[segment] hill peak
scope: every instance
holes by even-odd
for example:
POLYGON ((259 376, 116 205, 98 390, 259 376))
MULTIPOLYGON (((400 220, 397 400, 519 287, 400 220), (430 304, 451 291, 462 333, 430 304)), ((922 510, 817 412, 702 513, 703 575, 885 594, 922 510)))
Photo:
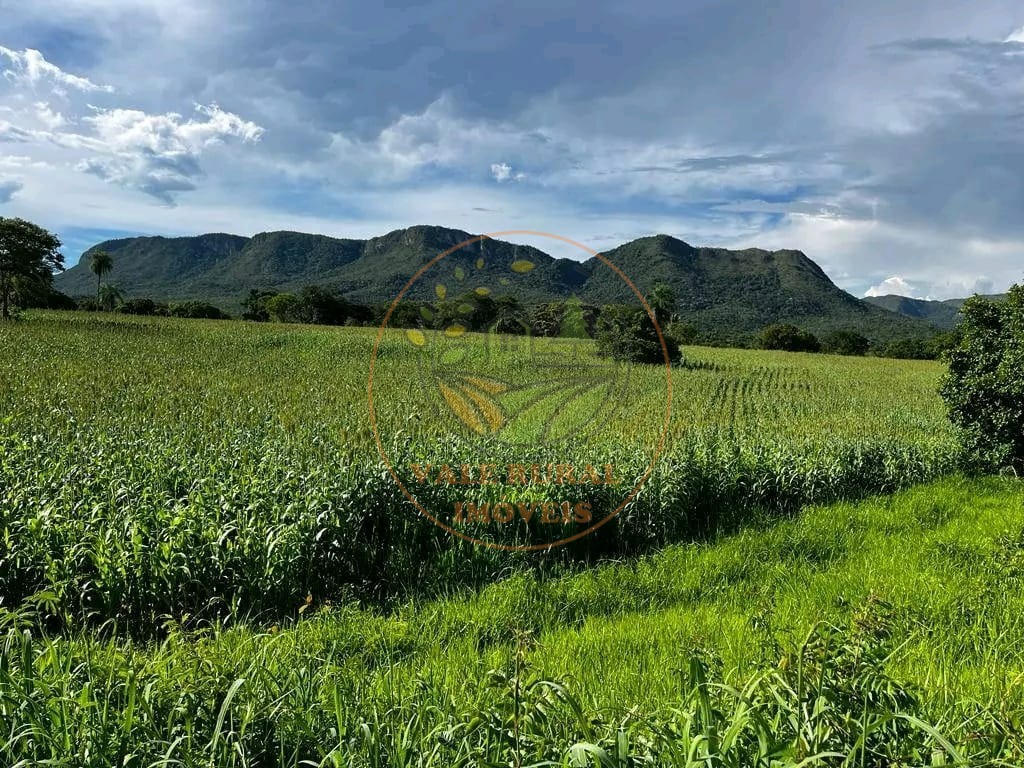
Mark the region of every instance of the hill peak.
POLYGON ((416 225, 395 230, 366 241, 369 250, 378 250, 396 245, 408 247, 417 247, 421 246, 438 247, 442 250, 452 247, 473 237, 470 233, 455 229, 431 225, 416 225))

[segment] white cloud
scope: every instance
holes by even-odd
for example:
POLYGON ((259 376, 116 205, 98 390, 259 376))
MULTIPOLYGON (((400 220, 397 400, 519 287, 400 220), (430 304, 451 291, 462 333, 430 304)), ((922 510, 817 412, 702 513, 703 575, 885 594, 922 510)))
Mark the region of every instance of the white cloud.
MULTIPOLYGON (((186 117, 174 111, 130 108, 122 104, 109 105, 114 88, 62 70, 33 48, 18 51, 0 45, 0 85, 7 84, 0 93, 0 143, 18 144, 18 154, 30 157, 34 171, 26 176, 25 183, 33 184, 36 163, 52 164, 68 170, 89 173, 111 184, 143 192, 169 205, 174 204, 176 193, 193 190, 205 172, 200 160, 234 139, 246 145, 260 141, 265 129, 214 103, 193 105, 194 113, 186 117), (85 99, 103 97, 101 106, 90 105, 85 99)), ((66 181, 57 187, 66 190, 66 181)), ((8 201, 13 192, 5 192, 8 201)))
POLYGON ((202 175, 199 159, 205 149, 222 143, 229 138, 238 138, 245 142, 258 142, 263 133, 263 128, 215 106, 196 105, 196 112, 204 118, 184 120, 177 112, 154 115, 137 110, 124 109, 98 110, 81 121, 93 127, 95 135, 87 137, 76 134, 65 134, 57 140, 91 149, 95 154, 80 161, 77 168, 119 185, 140 190, 168 204, 173 203, 173 193, 195 189, 195 179, 202 175))
POLYGON ((213 105, 195 105, 196 117, 186 119, 178 113, 150 114, 140 110, 119 108, 109 109, 91 108, 93 112, 78 121, 87 131, 75 131, 66 128, 71 122, 42 103, 35 103, 33 115, 22 115, 27 121, 31 116, 41 128, 24 128, 0 121, 0 140, 39 145, 48 144, 70 152, 73 167, 115 184, 144 192, 167 204, 174 204, 174 193, 196 189, 195 181, 202 176, 200 157, 211 148, 223 144, 229 139, 239 139, 244 143, 258 142, 263 134, 262 127, 213 105))
POLYGON ((976 292, 1001 292, 1011 284, 1024 282, 1024 239, 1011 237, 964 238, 924 225, 913 225, 875 220, 791 214, 773 230, 756 231, 734 242, 733 247, 793 248, 801 250, 820 265, 841 287, 856 295, 869 295, 868 290, 931 299, 961 298, 976 292), (894 277, 904 280, 907 288, 884 284, 894 277))
POLYGON ((86 78, 68 73, 45 59, 39 51, 29 48, 19 51, 0 46, 0 56, 5 57, 10 61, 10 67, 3 70, 3 77, 15 84, 24 84, 34 88, 41 85, 48 85, 59 93, 63 93, 65 87, 84 92, 114 92, 113 86, 97 84, 86 78))
POLYGON ((490 170, 496 181, 501 182, 507 181, 512 176, 512 167, 506 163, 499 163, 497 164, 492 164, 490 170))
POLYGON ((515 123, 465 117, 450 94, 442 94, 420 111, 400 115, 368 138, 340 131, 330 133, 329 145, 323 155, 308 157, 297 165, 307 173, 334 173, 340 169, 347 175, 356 173, 365 183, 394 184, 409 180, 417 174, 440 171, 477 176, 481 167, 488 167, 495 178, 502 174, 502 166, 509 165, 507 177, 502 176, 501 181, 524 179, 526 174, 513 172, 512 165, 532 156, 544 163, 557 160, 548 137, 536 131, 521 130, 515 123), (495 154, 507 156, 512 163, 491 163, 495 154))
POLYGON ((515 181, 525 179, 525 174, 521 172, 513 173, 513 169, 511 165, 507 163, 493 163, 490 167, 491 174, 497 182, 515 181))
POLYGON ((1004 42, 1010 43, 1013 42, 1020 43, 1024 43, 1024 26, 1014 32, 1006 38, 1004 42))
POLYGON ((35 102, 36 118, 49 130, 56 130, 64 127, 68 124, 68 120, 59 112, 54 111, 47 102, 35 102))
POLYGON ((919 298, 918 293, 918 289, 902 276, 897 275, 888 278, 876 285, 869 288, 864 294, 865 297, 875 297, 889 295, 897 295, 915 298, 919 298))

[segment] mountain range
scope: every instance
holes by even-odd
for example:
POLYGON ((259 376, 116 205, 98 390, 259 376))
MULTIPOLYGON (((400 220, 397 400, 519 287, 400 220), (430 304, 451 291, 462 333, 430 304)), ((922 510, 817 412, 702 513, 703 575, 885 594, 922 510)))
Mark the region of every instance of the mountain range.
MULTIPOLYGON (((391 301, 415 272, 440 253, 473 237, 467 232, 435 226, 416 226, 364 240, 282 231, 262 233, 249 237, 218 233, 187 237, 136 237, 104 241, 86 251, 78 264, 57 277, 56 288, 70 295, 91 295, 97 282, 88 265, 92 252, 102 249, 113 256, 113 271, 103 279, 117 286, 126 297, 145 297, 164 301, 205 300, 235 310, 249 289, 296 290, 311 283, 339 290, 352 301, 369 304, 391 301)), ((937 327, 947 327, 957 310, 946 302, 899 303, 885 297, 863 301, 838 288, 817 264, 800 251, 695 247, 671 236, 657 235, 628 242, 602 254, 646 294, 659 281, 674 288, 680 318, 695 325, 705 337, 726 342, 747 339, 769 323, 791 322, 817 334, 845 329, 859 331, 875 342, 933 334, 937 327)), ((534 247, 486 238, 454 252, 438 265, 454 288, 469 290, 479 286, 495 294, 512 293, 526 305, 575 297, 593 305, 636 300, 603 260, 593 257, 584 262, 555 258, 534 247), (512 264, 532 264, 528 272, 517 274, 512 264), (460 287, 450 275, 458 275, 466 284, 460 287)), ((416 282, 405 298, 434 299, 437 279, 416 282)))
MULTIPOLYGON (((966 299, 930 300, 912 298, 898 295, 884 295, 875 297, 868 297, 863 300, 867 302, 902 315, 923 320, 944 329, 952 329, 958 324, 960 317, 960 310, 966 299)), ((1004 298, 1005 294, 986 295, 985 298, 998 300, 1004 298)))

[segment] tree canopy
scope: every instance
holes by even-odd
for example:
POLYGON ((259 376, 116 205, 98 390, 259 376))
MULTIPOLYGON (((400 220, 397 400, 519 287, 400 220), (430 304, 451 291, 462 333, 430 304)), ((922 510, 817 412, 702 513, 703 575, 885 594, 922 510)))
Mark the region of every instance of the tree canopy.
POLYGON ((994 302, 978 296, 969 299, 963 304, 959 344, 949 352, 949 370, 940 387, 940 393, 946 402, 950 419, 957 428, 970 463, 982 470, 1009 466, 1019 472, 1024 471, 1024 286, 1013 286, 1004 302, 994 302))
POLYGON ((105 302, 101 294, 101 285, 102 277, 113 269, 113 257, 107 252, 103 250, 97 250, 92 253, 89 263, 90 270, 97 276, 97 303, 101 305, 105 302))
POLYGON ((12 305, 32 295, 51 290, 54 271, 64 270, 63 256, 60 252, 61 242, 56 236, 35 224, 19 218, 0 217, 0 318, 9 319, 12 305))
POLYGON ((666 351, 670 362, 677 362, 680 352, 678 343, 671 335, 665 334, 663 324, 668 322, 674 302, 674 294, 668 285, 656 284, 647 300, 662 332, 660 335, 648 312, 640 307, 632 305, 607 305, 602 308, 596 323, 595 342, 599 353, 621 361, 649 363, 664 363, 666 351))
POLYGON ((762 349, 801 352, 819 352, 820 344, 817 338, 809 332, 805 331, 794 325, 786 323, 781 323, 768 326, 764 328, 758 338, 759 345, 762 349))

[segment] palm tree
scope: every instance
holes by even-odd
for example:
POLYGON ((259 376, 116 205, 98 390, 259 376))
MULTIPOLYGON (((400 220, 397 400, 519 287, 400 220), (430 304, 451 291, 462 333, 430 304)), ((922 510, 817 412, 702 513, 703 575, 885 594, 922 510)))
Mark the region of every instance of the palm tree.
POLYGON ((100 308, 111 313, 116 308, 117 304, 123 301, 123 293, 114 285, 108 284, 103 286, 98 293, 97 303, 100 308))
POLYGON ((653 288, 647 299, 648 304, 654 314, 659 325, 665 325, 672 320, 675 308, 676 300, 675 293, 671 286, 663 282, 659 282, 653 288))
POLYGON ((113 267, 113 260, 110 254, 102 250, 97 250, 92 253, 89 264, 90 268, 97 276, 97 302, 100 303, 100 289, 102 276, 110 272, 113 267))

